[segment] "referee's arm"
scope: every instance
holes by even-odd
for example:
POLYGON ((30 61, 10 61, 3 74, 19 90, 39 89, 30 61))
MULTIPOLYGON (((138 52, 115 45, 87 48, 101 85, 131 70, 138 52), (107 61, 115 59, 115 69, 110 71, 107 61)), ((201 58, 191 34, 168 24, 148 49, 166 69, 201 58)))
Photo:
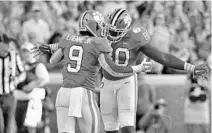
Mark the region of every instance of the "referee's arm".
POLYGON ((18 72, 18 75, 16 75, 15 82, 17 84, 25 80, 26 76, 26 72, 25 71, 24 66, 18 53, 16 53, 16 58, 15 56, 16 60, 16 65, 15 63, 16 67, 16 71, 18 72))

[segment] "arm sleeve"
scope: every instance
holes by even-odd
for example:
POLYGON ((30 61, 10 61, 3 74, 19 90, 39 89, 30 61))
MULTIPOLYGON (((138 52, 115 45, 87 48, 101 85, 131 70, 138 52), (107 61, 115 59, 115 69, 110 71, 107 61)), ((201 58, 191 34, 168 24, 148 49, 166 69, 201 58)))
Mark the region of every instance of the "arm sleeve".
POLYGON ((109 54, 100 54, 99 58, 98 59, 99 62, 103 69, 107 71, 107 72, 113 76, 117 77, 121 77, 128 76, 132 75, 133 71, 133 69, 129 66, 125 67, 121 66, 117 66, 112 60, 112 59, 109 54))
POLYGON ((164 53, 160 51, 154 47, 150 45, 145 45, 145 46, 140 48, 140 49, 144 54, 157 62, 158 62, 168 67, 180 70, 184 70, 184 66, 185 62, 178 58, 173 55, 166 53, 164 53))
POLYGON ((53 44, 49 44, 50 48, 53 53, 59 49, 60 47, 60 43, 55 43, 53 44))

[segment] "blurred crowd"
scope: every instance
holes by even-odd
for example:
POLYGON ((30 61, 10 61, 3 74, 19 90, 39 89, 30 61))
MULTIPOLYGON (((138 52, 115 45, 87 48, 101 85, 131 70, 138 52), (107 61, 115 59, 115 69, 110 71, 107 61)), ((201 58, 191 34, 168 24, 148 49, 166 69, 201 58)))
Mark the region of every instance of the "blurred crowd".
MULTIPOLYGON (((152 44, 160 50, 164 52, 171 53, 183 60, 193 64, 198 64, 207 60, 211 54, 211 1, 145 1, 138 1, 134 2, 128 1, 94 1, 90 0, 90 1, 26 1, 0 1, 0 32, 9 35, 14 43, 9 43, 11 50, 20 51, 22 48, 22 54, 26 54, 23 51, 23 47, 28 43, 37 45, 37 42, 42 42, 50 44, 58 42, 63 35, 67 32, 77 34, 78 32, 78 19, 81 13, 87 10, 92 9, 100 11, 105 15, 119 7, 126 8, 131 13, 133 20, 133 25, 145 27, 152 37, 152 44)), ((140 99, 138 103, 138 121, 137 126, 143 128, 148 129, 150 125, 156 125, 166 117, 155 117, 160 115, 164 116, 167 104, 165 100, 163 99, 156 100, 156 89, 150 85, 144 83, 143 79, 143 74, 139 77, 139 91, 140 99), (156 103, 154 107, 149 111, 147 106, 143 106, 152 104, 156 103), (141 120, 144 115, 146 119, 141 120)), ((198 124, 202 125, 203 132, 205 131, 209 122, 208 117, 208 95, 207 97, 208 90, 196 83, 191 82, 187 94, 186 92, 185 113, 185 122, 188 128, 188 132, 191 132, 193 125, 198 124), (197 101, 200 101, 205 109, 201 112, 194 112, 197 101), (196 119, 199 119, 195 113, 200 114, 199 116, 202 118, 200 122, 196 123, 196 119)), ((49 120, 48 115, 54 108, 50 96, 50 90, 49 92, 49 96, 46 95, 43 103, 44 109, 42 117, 43 125, 49 125, 49 120)), ((182 72, 167 68, 155 62, 154 63, 152 73, 159 74, 171 74, 184 73, 182 72)), ((47 63, 48 55, 43 57, 42 61, 49 70, 55 70, 55 68, 47 63)), ((23 109, 23 104, 26 106, 31 99, 24 99, 27 103, 19 102, 17 105, 17 110, 23 109)), ((169 124, 163 125, 164 129, 164 132, 168 132, 169 124)), ((16 116, 20 117, 23 115, 23 111, 17 111, 16 116)), ((30 56, 29 49, 27 49, 28 54, 24 60, 27 60, 30 56)), ((20 127, 23 125, 23 121, 18 123, 20 127)), ((16 118, 20 120, 24 118, 16 118)), ((26 130, 24 127, 22 131, 26 130)))
MULTIPOLYGON (((157 2, 149 1, 136 2, 126 1, 119 1, 115 2, 109 1, 89 1, 41 1, 37 2, 29 1, 15 1, 11 2, 7 1, 0 1, 0 20, 4 24, 0 26, 0 31, 5 32, 14 38, 16 41, 14 48, 17 49, 26 42, 30 42, 34 44, 37 42, 56 43, 65 32, 77 33, 79 16, 84 10, 94 9, 99 11, 106 15, 115 8, 122 7, 129 10, 133 19, 133 25, 139 26, 143 26, 148 29, 149 32, 152 37, 153 45, 164 52, 169 52, 175 55, 185 61, 196 64, 206 60, 210 54, 211 50, 211 5, 210 1, 155 1, 157 2)), ((168 69, 157 63, 154 63, 153 73, 177 73, 174 70, 168 69)))

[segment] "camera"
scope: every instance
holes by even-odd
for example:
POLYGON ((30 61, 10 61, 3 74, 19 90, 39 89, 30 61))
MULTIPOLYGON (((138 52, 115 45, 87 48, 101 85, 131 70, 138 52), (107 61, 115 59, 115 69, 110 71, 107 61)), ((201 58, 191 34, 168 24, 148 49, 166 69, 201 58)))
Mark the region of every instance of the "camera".
POLYGON ((160 109, 161 106, 166 107, 166 103, 165 99, 162 98, 160 99, 155 103, 154 108, 156 110, 160 109))
POLYGON ((155 110, 158 110, 159 109, 159 105, 157 103, 154 107, 155 110))

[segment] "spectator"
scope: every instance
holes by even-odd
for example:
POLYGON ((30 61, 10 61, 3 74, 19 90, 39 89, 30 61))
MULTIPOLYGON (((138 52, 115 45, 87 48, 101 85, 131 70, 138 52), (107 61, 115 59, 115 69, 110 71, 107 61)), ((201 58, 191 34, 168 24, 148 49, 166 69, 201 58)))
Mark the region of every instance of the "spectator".
MULTIPOLYGON (((183 60, 184 61, 195 61, 197 60, 197 56, 194 52, 196 46, 195 46, 193 41, 188 35, 188 30, 184 29, 180 29, 182 30, 177 31, 177 35, 176 33, 173 43, 171 43, 170 48, 170 53, 171 53, 177 57, 183 60)), ((170 74, 184 74, 184 71, 181 71, 169 68, 164 68, 166 69, 162 71, 165 73, 170 74)))
POLYGON ((15 47, 19 49, 20 49, 21 46, 19 45, 23 43, 23 37, 21 31, 21 27, 22 29, 21 25, 20 20, 16 19, 11 19, 8 25, 8 30, 11 32, 9 32, 11 36, 14 36, 12 37, 16 40, 15 47))
POLYGON ((189 35, 188 30, 184 29, 181 30, 179 30, 177 36, 176 34, 175 39, 173 45, 171 45, 171 53, 176 56, 183 60, 184 61, 188 61, 190 57, 191 54, 195 48, 194 42, 190 37, 189 39, 188 33, 189 35))
POLYGON ((163 3, 162 1, 156 1, 153 3, 153 7, 152 12, 156 13, 154 15, 158 14, 159 13, 163 13, 164 12, 164 8, 163 3))
MULTIPOLYGON (((165 26, 171 35, 181 36, 179 31, 183 29, 187 30, 189 38, 192 37, 195 42, 196 51, 190 51, 190 56, 189 60, 193 61, 193 63, 200 58, 201 60, 205 60, 210 52, 208 49, 210 49, 209 37, 208 37, 211 33, 210 27, 211 17, 210 11, 211 9, 209 1, 199 1, 195 2, 185 1, 175 1, 147 2, 117 2, 99 1, 73 2, 62 1, 46 2, 42 1, 36 2, 29 1, 25 2, 9 2, 5 1, 0 3, 0 19, 5 25, 7 32, 9 28, 11 36, 16 39, 17 43, 14 44, 23 44, 24 39, 33 43, 38 41, 45 42, 49 39, 50 36, 56 33, 63 33, 63 34, 67 32, 76 33, 78 25, 77 23, 79 15, 82 11, 93 9, 98 10, 106 14, 116 8, 120 7, 127 8, 136 22, 135 25, 140 26, 144 26, 149 31, 150 35, 159 34, 153 31, 157 31, 158 27, 153 28, 153 23, 160 14, 164 14, 165 22, 165 26), (46 32, 40 32, 41 30, 46 32), (136 21, 139 19, 141 21, 136 21), (21 28, 22 23, 23 25, 21 28), (22 30, 21 32, 20 27, 22 30)), ((177 44, 176 43, 177 39, 173 43, 177 44)), ((47 61, 44 59, 42 60, 45 62, 47 61)), ((177 50, 181 51, 180 48, 177 50)), ((162 31, 164 32, 164 27, 162 31)), ((172 43, 172 38, 170 41, 172 43)))
MULTIPOLYGON (((199 8, 195 8, 195 4, 197 6, 199 5, 197 4, 198 2, 187 2, 185 3, 185 7, 187 3, 188 5, 188 14, 187 12, 188 16, 189 22, 191 26, 191 35, 192 35, 194 36, 196 29, 200 24, 201 26, 202 20, 201 22, 202 18, 201 13, 198 9, 199 8)), ((200 3, 201 3, 201 1, 199 2, 200 3)))
POLYGON ((110 13, 117 8, 125 8, 126 10, 127 5, 123 2, 122 1, 118 2, 113 1, 109 1, 107 2, 106 2, 103 4, 102 11, 103 14, 106 15, 110 13))
POLYGON ((197 80, 192 79, 192 75, 191 75, 188 80, 188 89, 186 93, 185 101, 184 106, 184 120, 186 128, 187 133, 191 133, 195 132, 195 127, 199 127, 199 128, 201 132, 199 133, 208 133, 209 131, 209 92, 208 88, 201 85, 200 84, 201 79, 197 79, 197 80))
POLYGON ((154 26, 152 20, 149 16, 145 15, 142 17, 141 17, 139 21, 135 22, 135 24, 134 25, 139 27, 143 27, 146 28, 150 35, 151 36, 153 36, 154 28, 154 26))
MULTIPOLYGON (((154 31, 152 37, 152 45, 157 48, 159 48, 160 51, 167 53, 169 53, 170 46, 171 40, 171 36, 168 28, 166 27, 165 22, 165 17, 163 13, 160 13, 156 15, 153 22, 154 22, 155 28, 154 26, 154 31)), ((152 72, 159 74, 161 74, 163 69, 163 65, 160 64, 154 61, 153 60, 154 64, 153 62, 153 67, 152 72)))
POLYGON ((163 98, 159 99, 149 108, 149 109, 145 114, 138 122, 138 126, 139 126, 141 130, 136 133, 146 133, 152 130, 149 129, 151 129, 156 133, 169 133, 169 130, 172 123, 171 118, 170 120, 169 116, 165 115, 167 105, 166 101, 163 98))
POLYGON ((183 12, 183 8, 181 3, 177 4, 175 4, 171 12, 170 16, 168 16, 167 23, 169 28, 174 30, 174 31, 182 29, 188 29, 186 30, 190 31, 190 26, 189 21, 187 17, 183 12))
POLYGON ((145 115, 148 111, 152 107, 156 100, 156 91, 154 87, 146 83, 145 82, 143 76, 146 76, 141 73, 138 76, 138 82, 139 80, 138 87, 138 101, 137 106, 136 123, 136 131, 141 130, 147 131, 147 126, 143 127, 140 127, 139 122, 145 115))
POLYGON ((46 42, 49 38, 50 35, 49 28, 48 24, 43 20, 42 20, 40 16, 41 14, 41 10, 39 6, 37 5, 35 5, 32 7, 31 16, 32 14, 31 18, 23 23, 22 32, 23 32, 23 36, 26 42, 27 42, 27 41, 35 44, 37 42, 46 42))

